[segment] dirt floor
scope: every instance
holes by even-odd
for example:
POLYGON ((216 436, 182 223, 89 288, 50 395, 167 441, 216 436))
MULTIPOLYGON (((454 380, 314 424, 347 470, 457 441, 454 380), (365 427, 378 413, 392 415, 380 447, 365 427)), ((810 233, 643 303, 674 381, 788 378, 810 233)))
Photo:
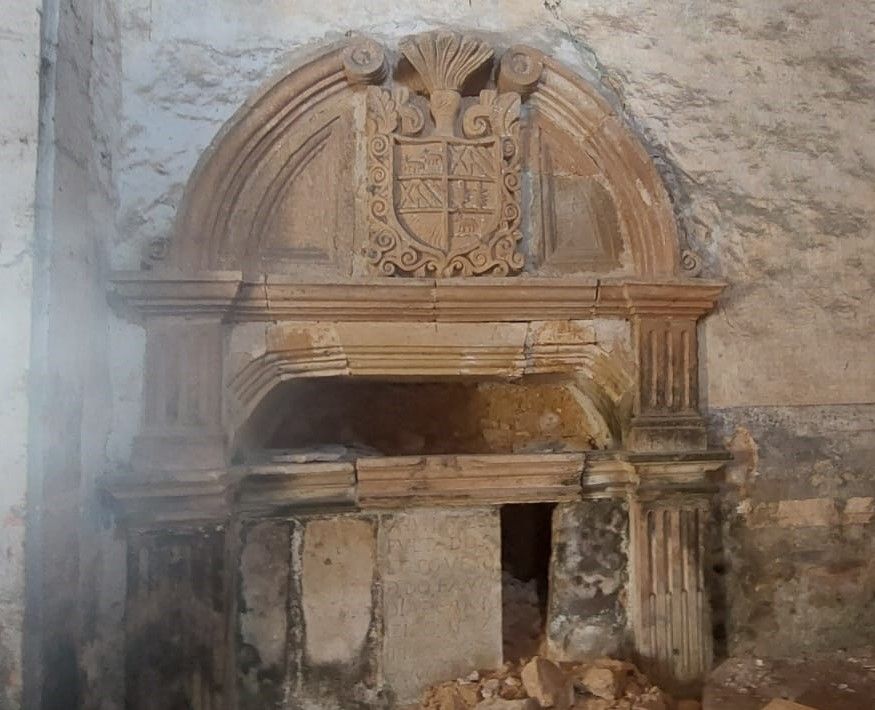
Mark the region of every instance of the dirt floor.
POLYGON ((780 659, 732 658, 722 663, 711 675, 706 687, 703 702, 703 710, 760 710, 769 701, 775 698, 783 698, 821 710, 875 710, 875 647, 860 651, 816 656, 798 659, 780 659))

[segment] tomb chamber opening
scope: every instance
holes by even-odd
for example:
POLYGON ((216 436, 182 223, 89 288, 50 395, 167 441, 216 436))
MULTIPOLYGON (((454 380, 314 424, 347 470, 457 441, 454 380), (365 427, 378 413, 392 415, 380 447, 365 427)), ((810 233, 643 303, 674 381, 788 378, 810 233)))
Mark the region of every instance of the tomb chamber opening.
POLYGON ((345 458, 469 454, 508 454, 578 452, 604 447, 605 443, 593 421, 593 407, 573 384, 549 378, 530 378, 514 381, 470 378, 434 380, 330 377, 296 380, 281 384, 264 398, 242 429, 236 445, 235 459, 241 461, 271 458, 345 458))

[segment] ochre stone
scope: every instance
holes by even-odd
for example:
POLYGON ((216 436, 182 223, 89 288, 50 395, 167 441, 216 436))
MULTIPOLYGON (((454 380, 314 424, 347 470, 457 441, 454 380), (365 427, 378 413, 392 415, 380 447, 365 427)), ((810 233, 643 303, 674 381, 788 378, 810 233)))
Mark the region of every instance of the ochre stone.
POLYGON ((565 710, 570 707, 574 700, 574 691, 571 679, 556 665, 543 657, 536 657, 523 667, 521 674, 523 685, 528 695, 536 700, 542 708, 556 708, 556 710, 565 710))
POLYGON ((819 710, 807 705, 803 705, 795 702, 783 699, 774 699, 762 708, 765 710, 819 710))

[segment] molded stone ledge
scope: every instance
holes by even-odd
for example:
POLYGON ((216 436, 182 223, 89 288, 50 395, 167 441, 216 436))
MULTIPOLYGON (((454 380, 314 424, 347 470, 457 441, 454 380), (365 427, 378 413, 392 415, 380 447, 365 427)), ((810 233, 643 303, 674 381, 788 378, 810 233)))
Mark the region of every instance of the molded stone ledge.
POLYGON ((359 504, 363 508, 393 508, 435 505, 464 506, 545 501, 549 502, 577 500, 580 496, 580 477, 585 458, 584 453, 574 454, 431 456, 364 458, 357 462, 359 504))
POLYGON ((642 314, 698 317, 712 310, 725 284, 698 280, 645 282, 624 280, 577 280, 545 277, 426 279, 373 279, 350 282, 303 282, 282 276, 264 275, 257 280, 234 271, 208 272, 187 275, 174 271, 115 272, 109 298, 139 317, 153 315, 221 315, 232 321, 299 320, 355 321, 359 320, 414 321, 509 321, 577 319, 596 317, 629 317, 642 314))
POLYGON ((703 451, 707 449, 707 432, 704 419, 697 415, 667 415, 663 416, 640 416, 633 418, 625 443, 629 450, 640 452, 693 451, 703 451))
POLYGON ((317 508, 322 512, 328 509, 339 509, 354 508, 356 501, 356 468, 354 462, 327 462, 294 464, 270 463, 253 465, 238 474, 239 478, 235 499, 237 510, 248 513, 279 513, 286 508, 302 509, 317 508))
POLYGON ((676 454, 631 454, 620 451, 567 453, 380 457, 368 457, 350 461, 307 463, 263 462, 232 467, 226 471, 180 470, 142 476, 129 475, 105 479, 103 487, 117 513, 135 527, 196 525, 222 522, 237 513, 260 516, 306 513, 445 506, 496 506, 510 503, 563 502, 608 498, 673 503, 679 499, 706 501, 717 489, 715 475, 730 457, 723 451, 692 452, 676 454))
POLYGON ((154 528, 158 529, 197 526, 222 522, 228 517, 229 509, 230 476, 226 470, 187 472, 180 471, 146 475, 127 474, 123 476, 106 477, 102 484, 103 492, 113 512, 130 528, 154 528))

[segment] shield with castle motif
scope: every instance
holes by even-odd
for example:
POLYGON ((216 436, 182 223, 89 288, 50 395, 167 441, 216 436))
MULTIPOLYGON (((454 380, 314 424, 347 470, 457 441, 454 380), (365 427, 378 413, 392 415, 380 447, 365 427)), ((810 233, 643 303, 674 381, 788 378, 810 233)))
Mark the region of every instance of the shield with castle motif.
POLYGON ((402 50, 421 75, 428 91, 428 106, 433 122, 426 121, 425 97, 413 96, 405 89, 370 88, 368 96, 368 156, 369 240, 365 255, 381 273, 436 276, 491 274, 502 275, 521 270, 524 258, 518 251, 520 214, 519 95, 484 89, 477 98, 463 98, 458 88, 467 76, 492 54, 484 45, 448 35, 428 37, 417 42, 447 43, 439 48, 402 44, 402 50))
POLYGON ((492 234, 499 226, 501 207, 500 182, 502 178, 500 147, 496 138, 467 140, 458 138, 420 139, 395 136, 392 163, 394 181, 392 199, 395 218, 402 229, 424 248, 435 250, 450 260, 454 254, 466 253, 480 243, 484 235, 492 234))

